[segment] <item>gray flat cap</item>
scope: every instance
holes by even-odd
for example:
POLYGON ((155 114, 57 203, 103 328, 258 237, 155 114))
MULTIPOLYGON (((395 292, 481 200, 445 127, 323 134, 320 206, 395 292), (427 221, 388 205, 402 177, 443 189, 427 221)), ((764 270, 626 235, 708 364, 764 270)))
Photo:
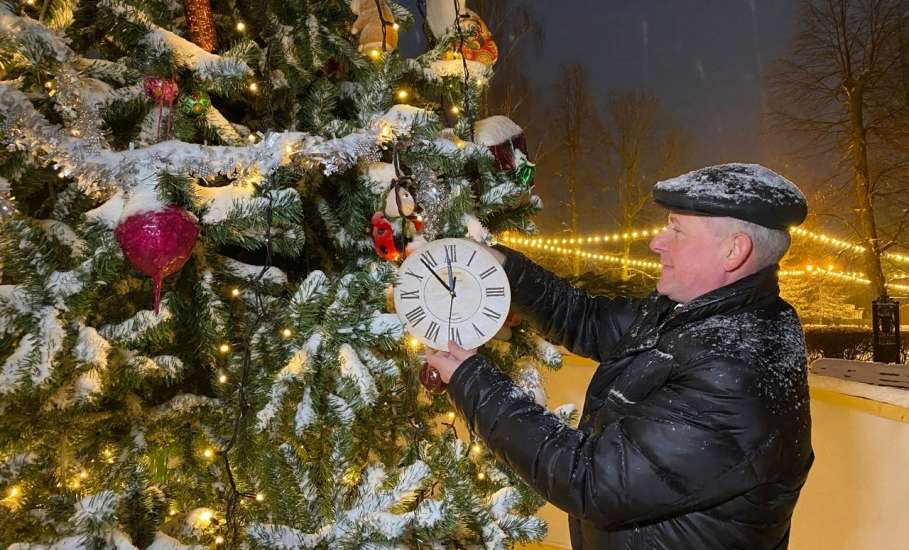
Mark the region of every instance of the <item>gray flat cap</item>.
POLYGON ((706 167, 656 184, 653 191, 654 201, 667 209, 692 214, 737 218, 770 228, 784 230, 803 222, 807 214, 807 202, 800 190, 789 180, 767 168, 756 164, 731 163, 706 167))

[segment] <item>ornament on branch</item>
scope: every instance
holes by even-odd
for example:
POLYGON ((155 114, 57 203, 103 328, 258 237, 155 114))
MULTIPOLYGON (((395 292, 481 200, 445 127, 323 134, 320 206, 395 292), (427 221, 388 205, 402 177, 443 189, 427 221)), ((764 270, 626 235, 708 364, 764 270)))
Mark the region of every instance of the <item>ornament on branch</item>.
POLYGON ((487 25, 477 13, 465 7, 463 0, 427 0, 426 20, 433 34, 439 40, 449 34, 455 35, 451 48, 443 54, 441 60, 432 63, 430 69, 438 77, 463 75, 465 63, 472 80, 485 77, 491 66, 498 60, 498 48, 487 25))
POLYGON ((401 255, 395 241, 394 229, 390 221, 386 219, 383 212, 375 212, 371 218, 372 230, 371 232, 372 236, 374 249, 379 256, 388 261, 396 261, 400 259, 401 255))
POLYGON ((388 186, 383 190, 384 202, 383 211, 375 213, 372 218, 372 232, 374 248, 379 256, 390 261, 402 260, 401 252, 406 256, 411 251, 425 243, 422 233, 424 226, 422 219, 416 212, 418 202, 414 199, 413 191, 416 187, 414 180, 410 175, 405 174, 400 165, 399 145, 395 144, 392 166, 372 165, 370 179, 377 182, 379 186, 388 186), (388 183, 382 182, 390 177, 388 183))
POLYGON ((212 52, 218 48, 218 40, 211 7, 210 0, 183 0, 184 9, 190 40, 207 52, 212 52))
POLYGON ((15 207, 11 199, 7 197, 0 195, 0 223, 10 218, 16 212, 15 207))
POLYGON ((178 103, 178 107, 181 113, 190 118, 198 118, 206 115, 211 106, 211 101, 209 96, 206 92, 200 91, 193 91, 195 92, 185 93, 180 96, 178 103))
POLYGON ((467 9, 466 12, 461 14, 460 24, 463 41, 459 38, 455 40, 453 49, 443 54, 443 59, 450 60, 458 60, 463 56, 466 60, 478 62, 483 65, 490 66, 496 62, 498 57, 498 49, 486 24, 476 13, 467 9))
POLYGON ((367 53, 372 57, 376 58, 383 52, 393 51, 397 48, 398 38, 398 27, 395 22, 393 13, 387 4, 385 0, 351 0, 350 8, 354 14, 358 16, 351 29, 351 33, 358 36, 360 53, 367 53))
POLYGON ((442 381, 440 373, 433 367, 426 363, 424 363, 419 373, 419 379, 422 385, 430 392, 436 394, 444 393, 448 385, 442 381))
POLYGON ((153 279, 155 314, 159 312, 162 283, 164 278, 179 271, 184 265, 190 256, 198 235, 199 229, 196 216, 176 206, 171 205, 160 211, 149 211, 132 215, 121 221, 115 230, 115 237, 128 261, 138 270, 153 279))
POLYGON ((402 259, 402 250, 405 256, 416 246, 422 245, 425 241, 420 234, 423 228, 422 220, 415 212, 416 204, 410 192, 396 181, 387 192, 384 211, 375 213, 372 218, 372 235, 374 248, 378 255, 387 261, 397 261, 402 259))
POLYGON ((162 125, 164 125, 164 137, 168 136, 171 132, 173 119, 173 106, 179 92, 179 88, 176 81, 153 76, 148 76, 143 79, 143 86, 144 90, 149 97, 158 106, 157 140, 161 142, 162 136, 162 125))
POLYGON ((442 215, 447 206, 450 194, 446 187, 431 169, 425 168, 416 168, 414 172, 414 179, 417 183, 416 200, 422 211, 422 219, 423 223, 422 232, 427 241, 435 240, 437 236, 441 233, 444 221, 442 215))
POLYGON ((525 137, 522 128, 505 116, 498 115, 477 121, 474 128, 474 142, 487 147, 495 159, 497 168, 501 170, 514 171, 517 179, 526 185, 532 185, 535 169, 535 165, 529 160, 525 137))

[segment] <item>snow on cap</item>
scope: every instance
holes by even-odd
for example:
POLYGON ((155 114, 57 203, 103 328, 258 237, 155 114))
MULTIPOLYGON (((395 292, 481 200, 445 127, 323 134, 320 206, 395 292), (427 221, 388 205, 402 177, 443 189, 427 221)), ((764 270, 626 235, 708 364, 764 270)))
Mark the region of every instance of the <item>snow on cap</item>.
POLYGON ((774 229, 785 230, 803 222, 807 214, 806 198, 792 182, 771 170, 758 164, 731 163, 706 167, 674 178, 658 182, 653 191, 654 202, 670 210, 701 215, 732 217, 774 229))

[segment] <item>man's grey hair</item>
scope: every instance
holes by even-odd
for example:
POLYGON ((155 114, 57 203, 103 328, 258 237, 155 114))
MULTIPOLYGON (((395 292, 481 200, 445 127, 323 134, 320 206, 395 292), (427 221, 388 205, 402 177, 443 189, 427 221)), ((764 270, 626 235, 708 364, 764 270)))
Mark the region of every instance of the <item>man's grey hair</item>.
POLYGON ((762 269, 779 262, 789 249, 791 242, 791 237, 788 231, 768 228, 748 221, 727 217, 711 218, 711 225, 716 235, 724 238, 736 233, 744 233, 752 240, 752 252, 755 256, 757 268, 762 269))

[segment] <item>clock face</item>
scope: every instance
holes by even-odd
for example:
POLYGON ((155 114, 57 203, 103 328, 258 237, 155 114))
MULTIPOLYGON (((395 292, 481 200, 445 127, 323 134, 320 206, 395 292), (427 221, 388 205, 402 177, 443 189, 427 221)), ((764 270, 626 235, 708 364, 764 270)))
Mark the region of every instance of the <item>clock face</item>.
POLYGON ((510 305, 510 287, 504 270, 491 254, 472 240, 447 238, 433 241, 412 253, 401 265, 394 291, 395 309, 409 333, 433 349, 447 350, 448 341, 452 340, 467 349, 476 348, 492 338, 504 324, 510 305))

